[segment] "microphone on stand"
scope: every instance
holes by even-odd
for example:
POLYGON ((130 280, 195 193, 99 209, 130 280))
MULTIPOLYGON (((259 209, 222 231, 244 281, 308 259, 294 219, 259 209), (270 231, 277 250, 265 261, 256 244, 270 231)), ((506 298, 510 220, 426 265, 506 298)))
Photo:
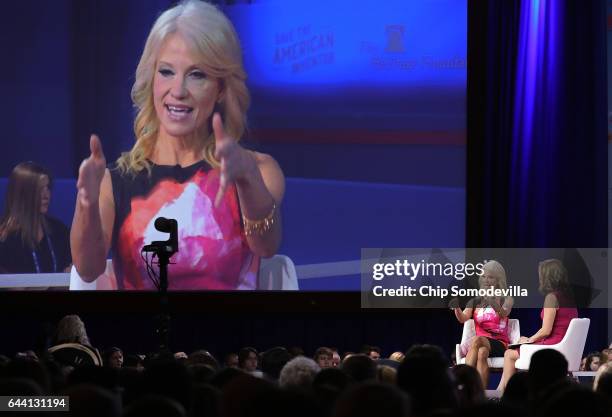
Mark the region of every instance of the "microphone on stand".
POLYGON ((147 252, 163 253, 171 255, 178 252, 178 224, 176 219, 170 219, 163 217, 158 217, 154 223, 155 229, 161 232, 168 233, 171 235, 167 241, 153 241, 151 244, 143 246, 142 251, 147 252))
POLYGON ((170 317, 168 307, 168 298, 167 294, 168 288, 168 266, 171 256, 178 251, 178 224, 176 219, 168 219, 164 217, 158 217, 154 223, 155 229, 161 232, 170 234, 169 239, 165 241, 154 241, 142 248, 142 252, 153 252, 158 258, 159 273, 158 280, 153 276, 155 275, 152 271, 152 267, 145 258, 147 265, 147 272, 157 288, 160 295, 160 315, 156 317, 157 322, 156 333, 159 338, 159 350, 164 352, 168 351, 170 317))

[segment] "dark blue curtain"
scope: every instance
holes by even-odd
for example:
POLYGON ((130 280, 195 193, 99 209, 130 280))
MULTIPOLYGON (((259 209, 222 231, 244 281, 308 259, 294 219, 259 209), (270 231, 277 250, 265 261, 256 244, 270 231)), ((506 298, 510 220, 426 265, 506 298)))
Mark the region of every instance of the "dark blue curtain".
MULTIPOLYGON (((604 0, 581 2, 566 0, 475 0, 469 2, 468 65, 468 127, 466 243, 468 247, 607 247, 607 152, 606 5, 604 0)), ((582 309, 579 314, 592 319, 585 351, 600 350, 607 344, 607 309, 582 309)), ((521 320, 521 328, 528 334, 539 327, 538 310, 518 310, 512 314, 521 320)))
POLYGON ((607 210, 606 31, 606 10, 604 1, 580 2, 560 0, 493 1, 471 4, 468 43, 468 200, 467 245, 473 247, 607 247, 607 210))

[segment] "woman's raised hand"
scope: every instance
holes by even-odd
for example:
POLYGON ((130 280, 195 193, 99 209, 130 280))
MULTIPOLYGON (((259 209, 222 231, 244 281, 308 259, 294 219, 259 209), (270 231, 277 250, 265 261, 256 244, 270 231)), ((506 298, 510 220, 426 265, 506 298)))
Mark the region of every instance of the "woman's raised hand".
POLYGON ((230 136, 225 131, 222 120, 219 114, 214 113, 212 123, 215 136, 215 157, 220 163, 220 186, 215 201, 215 206, 219 205, 229 185, 235 182, 246 181, 252 175, 257 173, 258 168, 255 160, 251 153, 243 148, 230 136))
POLYGON ((106 167, 106 162, 100 139, 97 135, 92 134, 90 138, 90 156, 81 163, 77 182, 78 200, 85 208, 98 202, 100 194, 100 188, 106 167))

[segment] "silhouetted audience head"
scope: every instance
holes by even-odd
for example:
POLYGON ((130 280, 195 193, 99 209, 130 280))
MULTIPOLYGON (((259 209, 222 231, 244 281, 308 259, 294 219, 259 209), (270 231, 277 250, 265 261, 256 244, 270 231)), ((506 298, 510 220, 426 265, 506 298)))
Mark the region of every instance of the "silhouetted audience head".
POLYGON ((364 345, 361 350, 361 354, 362 353, 368 356, 374 360, 377 360, 381 358, 381 350, 379 346, 364 345))
POLYGON ((270 392, 277 393, 273 384, 263 379, 255 377, 249 374, 242 373, 241 375, 234 378, 226 384, 222 391, 222 395, 220 405, 220 414, 224 417, 238 417, 259 416, 254 409, 254 404, 258 398, 260 399, 270 392))
POLYGON ((318 373, 314 379, 312 387, 318 403, 324 416, 331 416, 334 407, 338 398, 345 390, 350 383, 350 378, 344 372, 337 368, 327 368, 318 373))
POLYGON ((226 368, 217 372, 212 378, 210 382, 211 385, 221 390, 223 390, 227 384, 228 384, 236 378, 245 375, 245 372, 239 369, 235 368, 226 368))
POLYGON ((612 348, 605 348, 607 349, 603 349, 601 352, 603 359, 604 362, 611 362, 612 360, 612 348))
POLYGON ((320 347, 314 352, 313 358, 318 365, 322 369, 333 368, 333 352, 330 348, 324 347, 320 347))
POLYGON ((205 350, 197 350, 189 355, 187 361, 187 365, 193 365, 198 364, 207 365, 217 371, 220 367, 218 362, 211 353, 205 350))
POLYGON ((340 369, 346 373, 354 382, 362 382, 370 380, 375 380, 377 376, 377 366, 375 361, 365 354, 351 354, 346 357, 342 363, 340 369))
POLYGON ((126 356, 124 356, 124 362, 123 366, 125 367, 129 367, 134 368, 140 370, 144 370, 144 356, 142 355, 129 354, 126 356))
POLYGON ((455 378, 459 403, 459 407, 464 408, 472 407, 485 401, 485 393, 479 373, 475 368, 464 364, 453 366, 452 371, 455 378))
POLYGON ((261 354, 261 369, 265 377, 275 380, 279 379, 281 371, 286 364, 290 361, 291 357, 287 349, 283 347, 275 347, 270 349, 269 349, 261 354))
POLYGON ((239 361, 238 354, 234 352, 229 352, 231 353, 226 354, 224 358, 224 367, 231 368, 238 368, 239 366, 239 361))
POLYGON ((393 352, 389 357, 389 359, 400 363, 404 360, 405 356, 405 354, 401 352, 397 351, 395 352, 393 352))
POLYGON ((111 391, 116 391, 119 387, 119 374, 118 370, 112 368, 87 365, 76 367, 68 376, 68 385, 72 386, 73 385, 86 384, 95 385, 111 391))
POLYGON ((78 315, 67 315, 61 319, 58 323, 54 339, 54 344, 57 345, 65 343, 77 343, 85 345, 91 345, 90 341, 85 328, 85 324, 78 315))
POLYGON ((209 383, 216 373, 216 370, 211 367, 212 366, 201 364, 195 364, 187 366, 188 371, 191 376, 192 382, 195 383, 205 384, 209 383))
POLYGON ((124 360, 123 352, 120 348, 116 347, 112 347, 106 350, 105 350, 103 355, 104 365, 111 368, 118 369, 122 368, 124 360))
POLYGON ((543 417, 585 416, 594 417, 610 417, 612 414, 612 408, 610 402, 603 396, 581 385, 565 381, 560 381, 549 388, 548 395, 542 396, 542 404, 538 404, 537 409, 533 413, 543 417))
POLYGON ((185 408, 178 402, 165 396, 157 395, 147 395, 136 400, 126 408, 122 417, 185 417, 186 413, 185 408))
POLYGON ((13 395, 30 396, 35 396, 48 395, 34 380, 23 377, 2 377, 0 380, 0 395, 5 396, 13 395))
POLYGON ((147 392, 154 395, 161 395, 172 399, 179 403, 185 410, 189 410, 191 403, 191 378, 185 365, 179 363, 172 358, 171 360, 167 359, 161 359, 156 361, 152 361, 151 365, 145 370, 145 377, 147 392))
POLYGON ((315 377, 313 384, 315 387, 326 386, 330 387, 339 392, 343 391, 346 387, 350 384, 351 380, 347 374, 341 370, 336 368, 328 368, 320 371, 315 377))
POLYGON ((258 364, 258 354, 257 350, 251 347, 245 347, 240 350, 238 354, 239 362, 239 368, 246 372, 253 372, 257 370, 258 364))
POLYGON ((316 376, 321 370, 314 360, 301 356, 303 357, 297 357, 289 361, 281 370, 279 378, 279 386, 287 388, 307 388, 311 386, 316 376))
POLYGON ((609 362, 600 366, 594 379, 593 390, 607 396, 612 400, 612 363, 609 362))
POLYGON ((377 377, 376 379, 380 382, 387 383, 395 386, 397 379, 397 372, 396 368, 388 365, 381 364, 377 366, 377 377))
POLYGON ((50 393, 50 382, 49 375, 44 364, 40 362, 26 359, 14 359, 5 366, 0 372, 0 377, 11 378, 26 378, 36 383, 43 393, 50 393))
POLYGON ((336 417, 369 417, 374 416, 397 417, 408 417, 411 415, 410 400, 408 395, 393 385, 374 382, 367 382, 354 385, 341 395, 337 402, 333 416, 336 417))
POLYGON ((255 403, 255 410, 259 411, 259 415, 264 415, 267 417, 284 417, 288 416, 297 417, 323 417, 321 406, 309 392, 302 390, 289 390, 276 388, 277 393, 268 393, 255 403))
POLYGON ((282 389, 276 386, 272 386, 271 389, 264 391, 251 402, 251 406, 247 414, 242 414, 242 417, 258 417, 262 416, 269 417, 318 417, 322 416, 320 407, 312 396, 308 393, 302 390, 286 389, 282 389))
POLYGON ((517 410, 526 411, 529 399, 529 374, 526 372, 518 372, 511 377, 503 393, 501 401, 506 406, 517 410))
POLYGON ((79 417, 117 417, 121 416, 121 401, 119 395, 113 393, 106 389, 90 384, 80 384, 71 387, 64 391, 62 395, 68 396, 70 401, 70 416, 79 417))
POLYGON ((446 357, 439 347, 431 345, 415 345, 409 349, 404 360, 399 366, 397 383, 399 387, 409 394, 412 400, 413 413, 418 416, 425 415, 436 410, 454 410, 457 406, 457 400, 446 357))
POLYGON ((304 349, 298 346, 291 346, 293 347, 289 347, 288 350, 291 356, 291 360, 292 359, 299 356, 305 356, 305 354, 304 349))
POLYGON ((537 400, 541 393, 553 384, 563 380, 567 377, 568 369, 568 363, 562 353, 552 349, 544 349, 534 353, 531 359, 528 373, 529 375, 529 389, 532 400, 537 400))
POLYGON ((341 361, 341 357, 337 349, 335 348, 331 348, 332 350, 332 367, 334 367, 335 368, 340 366, 341 361))
POLYGON ((222 392, 218 389, 210 385, 195 383, 192 388, 192 407, 190 411, 190 417, 218 417, 220 414, 220 403, 222 392))
POLYGON ((588 372, 596 372, 600 366, 601 364, 605 363, 605 359, 604 361, 600 352, 593 352, 589 354, 588 354, 586 358, 585 359, 585 368, 584 370, 588 372))
POLYGON ((119 372, 119 379, 122 390, 122 397, 124 409, 126 407, 137 399, 145 395, 147 388, 145 382, 145 373, 133 367, 123 367, 119 372))

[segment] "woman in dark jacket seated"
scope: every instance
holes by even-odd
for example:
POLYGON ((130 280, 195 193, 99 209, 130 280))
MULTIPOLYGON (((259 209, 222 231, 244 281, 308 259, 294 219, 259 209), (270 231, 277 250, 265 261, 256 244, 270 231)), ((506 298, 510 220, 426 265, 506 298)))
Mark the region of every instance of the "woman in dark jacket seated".
POLYGON ((9 180, 4 214, 0 222, 0 273, 40 273, 69 272, 71 264, 71 256, 69 242, 69 229, 60 221, 48 215, 52 184, 51 177, 45 168, 32 162, 24 162, 17 165, 11 173, 9 180))

